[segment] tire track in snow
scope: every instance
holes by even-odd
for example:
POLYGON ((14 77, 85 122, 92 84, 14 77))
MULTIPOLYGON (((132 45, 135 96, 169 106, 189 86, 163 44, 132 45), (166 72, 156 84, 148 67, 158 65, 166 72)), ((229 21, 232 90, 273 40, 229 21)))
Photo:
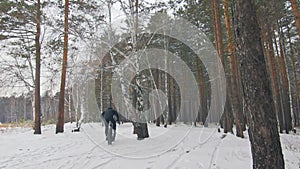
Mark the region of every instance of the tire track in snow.
POLYGON ((215 147, 213 153, 211 157, 210 165, 209 168, 211 169, 213 165, 214 167, 216 165, 217 157, 215 158, 215 154, 216 155, 217 155, 219 151, 218 151, 220 146, 224 139, 227 135, 225 134, 224 133, 221 139, 220 139, 218 143, 215 147), (214 157, 215 159, 214 161, 214 157))
MULTIPOLYGON (((98 143, 82 128, 82 130, 86 135, 91 142, 96 145, 102 150, 107 153, 113 155, 115 157, 124 158, 122 159, 137 160, 148 159, 152 158, 156 158, 161 156, 165 154, 174 150, 189 134, 190 133, 193 126, 191 126, 184 136, 176 143, 170 147, 168 149, 161 152, 156 153, 152 155, 140 157, 133 157, 128 155, 130 154, 134 154, 139 151, 135 151, 129 152, 123 155, 115 153, 116 152, 109 151, 109 150, 104 148, 103 146, 98 143)), ((90 124, 91 128, 95 128, 90 124)))
POLYGON ((185 155, 188 153, 197 149, 199 149, 204 145, 207 143, 208 143, 209 139, 210 141, 215 134, 216 136, 216 132, 214 131, 210 133, 209 137, 207 137, 204 141, 200 142, 201 138, 200 140, 202 133, 203 135, 203 129, 205 128, 202 128, 202 131, 200 135, 199 136, 198 144, 187 150, 181 149, 184 151, 180 154, 179 155, 179 156, 172 161, 166 168, 169 169, 175 166, 175 164, 177 164, 183 157, 185 155))
MULTIPOLYGON (((292 148, 296 145, 292 143, 288 140, 289 139, 283 137, 282 135, 280 138, 280 139, 284 140, 285 143, 282 144, 282 146, 284 145, 284 147, 288 152, 289 153, 293 154, 293 156, 295 156, 298 161, 298 165, 300 169, 300 157, 296 154, 298 153, 300 154, 300 148, 298 147, 299 149, 295 148, 292 148)), ((298 145, 300 144, 295 144, 298 145)), ((293 163, 295 162, 290 162, 293 163)), ((280 142, 282 143, 282 141, 280 142)), ((281 148, 283 149, 283 147, 281 148)))
MULTIPOLYGON (((78 155, 72 155, 73 148, 78 146, 82 144, 82 141, 78 141, 78 138, 68 142, 58 141, 64 144, 47 144, 50 142, 58 140, 56 139, 63 140, 71 136, 67 133, 63 135, 57 135, 55 140, 51 139, 49 141, 48 136, 43 136, 39 138, 32 140, 27 140, 26 143, 28 142, 37 141, 41 143, 38 147, 23 148, 26 144, 22 144, 20 148, 13 154, 4 159, 0 160, 0 168, 24 168, 22 167, 29 168, 34 168, 35 166, 39 166, 43 167, 53 163, 59 164, 60 163, 65 163, 59 167, 68 167, 68 165, 72 163, 72 158, 78 155), (69 152, 70 155, 65 156, 65 152, 69 152), (34 161, 34 164, 31 162, 34 161)), ((44 129, 43 131, 49 134, 48 129, 44 129)))
POLYGON ((112 158, 102 163, 97 165, 90 169, 97 169, 101 168, 106 165, 107 165, 116 158, 112 158))
MULTIPOLYGON (((109 156, 108 154, 100 154, 100 156, 98 155, 93 155, 93 154, 98 147, 96 144, 94 147, 93 147, 89 150, 84 153, 80 154, 77 158, 73 160, 73 163, 71 168, 76 168, 80 169, 82 168, 86 168, 86 166, 92 165, 92 161, 94 162, 96 158, 100 158, 101 160, 106 159, 110 159, 100 164, 96 164, 96 166, 102 166, 109 163, 113 158, 113 156, 109 156), (75 160, 75 164, 74 162, 75 160)), ((90 168, 94 168, 96 167, 92 167, 90 168)))
MULTIPOLYGON (((300 149, 298 146, 299 149, 295 148, 292 147, 296 146, 290 142, 287 138, 281 137, 280 137, 283 141, 284 139, 285 144, 284 142, 285 145, 284 145, 286 149, 292 152, 299 161, 300 161, 300 157, 297 156, 296 153, 300 153, 300 149)), ((297 145, 299 145, 298 143, 297 145)))
POLYGON ((88 154, 94 151, 96 147, 95 145, 94 147, 93 147, 89 150, 86 152, 81 153, 76 155, 76 158, 72 160, 70 168, 76 168, 80 163, 81 165, 84 158, 85 160, 86 154, 88 154))

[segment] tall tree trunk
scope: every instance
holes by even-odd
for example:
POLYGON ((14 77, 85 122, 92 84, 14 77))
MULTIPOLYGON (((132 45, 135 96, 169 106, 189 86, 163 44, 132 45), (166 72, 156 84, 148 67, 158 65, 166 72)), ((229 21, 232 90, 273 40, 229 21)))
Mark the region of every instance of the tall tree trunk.
POLYGON ((171 123, 171 115, 170 115, 172 111, 172 105, 171 100, 172 102, 171 97, 171 87, 172 83, 171 85, 172 81, 171 76, 167 74, 167 95, 168 103, 167 107, 168 105, 168 110, 167 114, 166 118, 167 117, 164 127, 168 127, 166 126, 171 123))
MULTIPOLYGON (((141 80, 139 66, 139 58, 136 58, 136 79, 136 83, 137 103, 136 101, 137 107, 136 106, 137 112, 142 111, 144 111, 143 99, 143 95, 141 85, 141 80)), ((135 122, 133 124, 134 126, 134 130, 138 137, 138 140, 145 139, 143 138, 148 138, 149 136, 147 124, 146 122, 140 123, 142 122, 135 122)), ((135 0, 135 13, 131 16, 135 16, 134 22, 134 26, 133 39, 133 49, 135 53, 137 52, 138 48, 137 44, 138 32, 138 11, 139 1, 137 0, 135 0)), ((136 119, 140 119, 140 117, 139 117, 136 119)), ((140 114, 136 115, 139 116, 139 115, 140 114)))
POLYGON ((15 111, 15 96, 11 96, 10 99, 10 123, 13 123, 14 122, 13 118, 14 120, 13 115, 15 111))
POLYGON ((298 34, 299 38, 300 36, 300 16, 298 8, 297 0, 290 0, 292 7, 295 18, 296 25, 298 34))
POLYGON ((275 111, 274 104, 269 82, 266 65, 261 43, 259 27, 256 12, 256 8, 252 1, 244 0, 236 0, 235 4, 236 4, 235 14, 237 26, 235 31, 238 57, 240 64, 242 86, 245 103, 245 109, 247 117, 247 122, 249 127, 248 131, 251 144, 252 157, 253 161, 253 168, 257 169, 262 168, 284 168, 284 163, 277 125, 276 115, 275 111))
MULTIPOLYGON (((174 78, 172 84, 173 84, 172 89, 173 92, 172 97, 173 102, 172 111, 173 109, 172 116, 172 121, 176 123, 177 115, 177 109, 178 111, 177 106, 178 104, 177 103, 179 99, 176 99, 180 97, 177 96, 177 93, 176 82, 174 78)), ((174 64, 171 65, 173 74, 174 74, 175 70, 174 64)))
POLYGON ((23 120, 26 121, 27 119, 27 105, 26 102, 27 104, 26 97, 27 96, 24 96, 23 101, 23 120))
POLYGON ((41 116, 40 89, 40 61, 41 51, 40 53, 41 48, 40 43, 41 25, 41 5, 40 0, 38 0, 37 3, 37 9, 36 24, 36 28, 37 30, 35 39, 36 51, 36 68, 35 87, 35 110, 35 117, 34 122, 35 120, 34 130, 34 134, 41 134, 41 116))
MULTIPOLYGON (((164 38, 164 51, 165 57, 164 55, 165 62, 165 66, 164 64, 165 71, 169 72, 168 60, 167 55, 168 45, 169 41, 168 43, 168 37, 167 39, 165 35, 163 36, 164 38)), ((169 88, 170 78, 168 77, 168 73, 165 72, 164 74, 165 80, 164 86, 165 90, 165 94, 167 95, 167 98, 169 98, 169 88)), ((163 112, 163 117, 165 121, 164 120, 165 124, 164 122, 164 127, 167 127, 167 125, 169 117, 168 118, 170 110, 171 109, 166 109, 168 110, 163 112)), ((169 103, 167 100, 167 105, 169 108, 169 103)))
MULTIPOLYGON (((156 98, 155 109, 155 115, 156 119, 155 117, 156 121, 155 119, 156 126, 160 126, 160 116, 161 112, 158 111, 159 109, 160 104, 159 103, 157 99, 156 98)), ((155 71, 154 76, 154 80, 155 90, 158 91, 156 90, 160 89, 159 76, 159 71, 158 67, 155 71)))
POLYGON ((69 4, 69 0, 65 0, 65 6, 64 29, 64 40, 63 57, 62 70, 61 83, 59 100, 59 104, 58 121, 56 127, 56 133, 60 133, 64 132, 64 99, 66 76, 67 61, 68 49, 68 20, 69 4))
POLYGON ((274 102, 275 106, 275 110, 277 114, 279 123, 280 133, 284 132, 283 131, 283 121, 282 106, 279 92, 278 81, 278 73, 276 67, 276 63, 274 53, 273 42, 271 34, 271 32, 274 32, 272 27, 271 26, 271 31, 267 33, 266 34, 266 41, 267 55, 266 55, 269 62, 269 66, 271 78, 271 82, 273 91, 274 102))
POLYGON ((278 109, 277 115, 279 122, 280 133, 283 133, 283 130, 285 130, 283 111, 282 94, 281 76, 280 69, 279 65, 278 58, 280 54, 279 53, 279 47, 278 43, 276 39, 277 39, 275 30, 273 30, 273 37, 274 43, 276 47, 275 46, 276 53, 276 57, 274 56, 273 60, 274 64, 275 69, 276 67, 277 76, 276 74, 277 79, 276 81, 278 89, 278 96, 277 100, 278 104, 277 103, 278 109))
POLYGON ((197 71, 199 79, 199 92, 201 104, 200 109, 198 113, 198 121, 202 122, 202 124, 204 124, 208 113, 207 110, 207 98, 204 96, 206 95, 205 92, 206 92, 205 90, 204 73, 202 68, 201 67, 201 62, 198 58, 197 60, 197 71))
POLYGON ((71 100, 71 96, 72 88, 70 87, 68 91, 68 106, 69 120, 71 124, 73 121, 72 117, 71 104, 72 106, 71 100))
POLYGON ((171 125, 173 121, 174 115, 174 109, 172 108, 174 108, 173 104, 174 105, 173 97, 171 96, 174 94, 174 90, 173 83, 174 85, 174 80, 175 79, 171 78, 171 76, 168 76, 169 80, 167 81, 169 81, 168 86, 168 103, 169 111, 168 120, 168 124, 171 125))
MULTIPOLYGON (((225 56, 224 51, 222 33, 221 23, 219 5, 220 5, 219 0, 214 0, 212 1, 214 16, 214 26, 216 43, 216 47, 218 54, 221 59, 224 69, 226 70, 225 56)), ((222 90, 226 90, 226 97, 224 113, 225 124, 223 125, 224 127, 224 131, 225 133, 230 132, 232 132, 233 125, 232 116, 230 97, 230 78, 226 77, 226 89, 220 89, 222 90)), ((221 88, 220 82, 217 84, 219 84, 221 88)))
POLYGON ((291 112, 290 101, 290 97, 289 93, 290 93, 289 89, 289 85, 288 76, 285 58, 286 56, 284 46, 283 32, 282 28, 279 28, 279 43, 280 49, 279 66, 281 77, 282 91, 281 89, 282 95, 283 114, 285 123, 285 129, 286 133, 289 133, 290 130, 292 130, 292 123, 291 112))
MULTIPOLYGON (((234 54, 236 58, 234 63, 236 68, 236 70, 237 80, 236 78, 237 86, 239 91, 238 94, 240 99, 241 97, 241 105, 242 113, 241 113, 243 117, 242 124, 243 131, 246 131, 246 125, 247 121, 245 112, 243 104, 244 104, 244 98, 242 94, 242 87, 241 76, 239 64, 237 56, 238 56, 237 52, 236 51, 236 36, 233 30, 234 44, 234 54)), ((233 3, 236 1, 232 0, 231 1, 231 6, 232 24, 232 29, 235 30, 236 30, 236 17, 234 17, 234 8, 235 4, 233 3)))
POLYGON ((231 86, 229 86, 231 89, 231 97, 232 107, 235 117, 236 131, 236 135, 239 137, 244 138, 243 131, 244 117, 242 109, 242 105, 241 103, 242 99, 240 88, 240 86, 238 86, 238 80, 239 76, 238 75, 237 62, 237 58, 234 52, 233 36, 232 34, 230 20, 230 13, 228 7, 228 0, 224 0, 224 13, 225 19, 226 29, 228 47, 228 52, 230 56, 229 63, 230 63, 231 81, 231 86))
POLYGON ((291 58, 293 71, 294 79, 295 90, 296 96, 294 100, 296 108, 295 108, 293 112, 294 114, 294 126, 299 126, 299 106, 300 98, 299 91, 300 93, 299 85, 298 74, 296 64, 297 61, 296 61, 294 49, 292 42, 290 30, 289 26, 287 26, 288 30, 287 29, 291 53, 291 58))
POLYGON ((269 75, 271 78, 271 83, 272 91, 274 102, 275 109, 279 123, 279 127, 280 133, 282 133, 284 129, 283 115, 282 110, 281 94, 279 88, 279 81, 278 81, 280 74, 276 69, 276 61, 274 49, 273 44, 273 40, 274 26, 271 20, 270 19, 271 17, 266 10, 262 7, 260 7, 258 17, 261 30, 262 42, 265 58, 266 56, 266 61, 268 69, 269 75))

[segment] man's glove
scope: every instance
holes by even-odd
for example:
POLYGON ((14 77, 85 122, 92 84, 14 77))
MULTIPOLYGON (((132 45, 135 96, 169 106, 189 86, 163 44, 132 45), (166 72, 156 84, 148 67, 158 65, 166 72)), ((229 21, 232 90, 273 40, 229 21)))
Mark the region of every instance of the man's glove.
POLYGON ((118 121, 117 122, 120 126, 120 121, 118 121))

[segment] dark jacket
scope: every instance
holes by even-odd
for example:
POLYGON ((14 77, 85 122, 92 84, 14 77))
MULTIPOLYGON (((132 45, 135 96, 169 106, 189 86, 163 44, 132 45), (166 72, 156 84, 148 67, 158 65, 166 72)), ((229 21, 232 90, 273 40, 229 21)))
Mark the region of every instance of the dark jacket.
POLYGON ((102 115, 103 117, 106 122, 105 126, 106 124, 107 126, 110 120, 113 124, 113 129, 116 130, 116 122, 120 123, 119 122, 119 116, 117 111, 111 108, 108 108, 107 110, 102 113, 102 115), (115 119, 114 117, 115 115, 115 119))

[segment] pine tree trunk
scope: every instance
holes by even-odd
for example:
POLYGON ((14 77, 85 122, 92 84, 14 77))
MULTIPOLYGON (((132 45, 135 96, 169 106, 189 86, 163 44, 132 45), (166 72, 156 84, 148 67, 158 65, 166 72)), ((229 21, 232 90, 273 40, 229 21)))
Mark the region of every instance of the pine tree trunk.
POLYGON ((168 118, 167 122, 168 120, 168 125, 171 125, 172 124, 173 114, 173 107, 172 92, 173 92, 172 88, 173 84, 173 80, 172 77, 169 77, 168 90, 168 118))
POLYGON ((278 43, 276 39, 276 33, 274 29, 273 32, 273 37, 274 43, 276 47, 275 46, 276 52, 276 58, 275 55, 273 59, 274 65, 275 69, 276 67, 277 76, 276 74, 277 79, 276 84, 277 82, 278 91, 277 102, 278 110, 277 115, 279 123, 280 133, 283 133, 283 129, 284 131, 285 129, 283 113, 282 93, 281 90, 282 92, 281 78, 280 67, 278 63, 278 58, 280 54, 279 55, 278 43))
POLYGON ((297 0, 290 0, 292 7, 295 18, 296 25, 298 34, 299 38, 300 36, 300 16, 298 8, 299 8, 298 5, 297 0))
POLYGON ((253 168, 257 169, 264 168, 284 168, 284 163, 277 125, 275 109, 269 81, 267 71, 266 64, 261 42, 258 22, 256 14, 256 9, 253 1, 243 0, 236 0, 235 16, 237 25, 235 31, 237 43, 237 52, 240 65, 242 85, 243 92, 245 103, 245 109, 247 117, 248 130, 250 139, 253 163, 253 168))
POLYGON ((199 79, 199 90, 201 105, 198 115, 198 120, 202 122, 202 124, 204 124, 208 113, 207 110, 207 98, 205 96, 205 89, 204 74, 202 69, 201 66, 200 60, 197 59, 197 71, 199 79))
POLYGON ((269 75, 271 78, 272 93, 274 98, 274 103, 275 109, 279 123, 280 133, 282 133, 284 128, 283 124, 283 120, 281 96, 279 92, 280 91, 278 85, 278 73, 276 69, 275 55, 274 50, 272 36, 274 32, 273 27, 274 29, 274 27, 270 21, 270 17, 266 17, 264 16, 268 14, 265 11, 261 10, 259 11, 261 12, 258 16, 260 26, 261 30, 262 40, 262 44, 264 44, 265 48, 263 48, 266 59, 269 75))
MULTIPOLYGON (((241 120, 241 123, 243 131, 246 131, 246 125, 247 121, 245 113, 243 103, 244 105, 244 99, 242 93, 242 87, 241 76, 239 64, 237 56, 236 47, 236 38, 234 33, 233 32, 234 42, 233 46, 234 48, 234 54, 236 58, 234 63, 236 68, 236 79, 237 87, 239 91, 240 92, 237 92, 239 98, 241 98, 240 102, 241 110, 240 116, 244 117, 243 118, 243 120, 241 120)), ((234 0, 231 0, 231 4, 232 10, 231 8, 232 14, 232 30, 236 30, 236 18, 233 16, 234 12, 234 0)))
MULTIPOLYGON (((155 104, 155 115, 156 119, 155 117, 156 126, 160 126, 160 116, 161 112, 157 111, 159 110, 159 103, 157 102, 155 104)), ((155 71, 154 82, 155 80, 155 90, 158 90, 160 88, 159 84, 160 86, 159 79, 159 72, 158 67, 155 71)), ((155 100, 157 101, 157 99, 155 100)))
POLYGON ((35 87, 35 109, 35 121, 34 130, 34 134, 41 134, 41 112, 40 87, 40 61, 41 51, 40 53, 41 48, 40 44, 41 22, 41 5, 40 0, 38 0, 37 9, 37 19, 36 28, 37 30, 35 39, 36 51, 36 68, 35 87))
POLYGON ((294 116, 294 126, 299 126, 299 112, 300 98, 299 91, 300 93, 299 85, 298 74, 296 65, 296 61, 294 49, 294 45, 293 47, 291 36, 290 29, 288 26, 288 37, 291 50, 291 58, 293 70, 294 79, 295 91, 296 96, 294 98, 295 105, 296 107, 293 112, 294 116))
POLYGON ((171 88, 173 80, 170 75, 167 74, 167 92, 168 106, 167 104, 168 108, 168 112, 166 113, 168 113, 165 125, 166 128, 169 123, 170 125, 172 121, 172 117, 171 112, 173 111, 172 108, 172 103, 171 92, 171 88))
MULTIPOLYGON (((219 5, 220 5, 219 0, 213 0, 212 2, 213 6, 214 16, 214 26, 216 43, 216 47, 218 54, 221 59, 224 69, 225 71, 226 69, 225 58, 223 43, 222 33, 221 24, 220 14, 219 5)), ((226 77, 226 89, 220 89, 222 90, 226 90, 226 95, 227 93, 225 104, 224 115, 225 121, 224 119, 225 124, 223 125, 224 127, 224 131, 225 133, 230 132, 232 132, 233 125, 232 116, 230 96, 231 95, 230 86, 230 77, 226 77)), ((221 88, 220 82, 217 84, 219 84, 221 88)))
POLYGON ((69 0, 65 0, 65 6, 64 29, 64 40, 63 57, 62 70, 61 83, 59 100, 59 104, 58 121, 56 127, 56 133, 60 133, 64 132, 64 101, 65 91, 66 73, 67 64, 68 46, 68 16, 69 4, 69 0))
MULTIPOLYGON (((269 62, 269 68, 271 72, 271 77, 273 92, 275 107, 276 112, 278 117, 279 123, 280 133, 284 132, 283 131, 283 124, 282 109, 280 96, 279 92, 278 81, 278 73, 276 69, 276 62, 274 61, 275 57, 274 54, 273 43, 271 35, 271 32, 270 32, 266 34, 267 46, 267 55, 269 62)), ((272 28, 271 29, 272 31, 272 28)))
POLYGON ((279 39, 280 52, 279 63, 279 67, 281 75, 281 80, 282 88, 281 93, 282 91, 282 96, 283 114, 285 123, 285 129, 286 133, 289 133, 290 130, 292 130, 292 122, 291 113, 290 102, 290 98, 289 93, 290 93, 289 89, 289 85, 287 69, 286 65, 284 48, 283 35, 282 29, 279 29, 280 33, 279 34, 280 38, 279 39))
POLYGON ((238 86, 238 79, 237 58, 235 54, 234 53, 234 49, 233 38, 230 21, 230 13, 228 7, 228 0, 224 0, 224 13, 225 19, 226 29, 228 48, 228 52, 230 56, 229 63, 230 63, 231 81, 231 86, 230 84, 231 92, 231 98, 232 106, 235 117, 236 131, 236 135, 239 137, 244 138, 243 132, 244 118, 241 101, 242 101, 240 86, 238 86))

